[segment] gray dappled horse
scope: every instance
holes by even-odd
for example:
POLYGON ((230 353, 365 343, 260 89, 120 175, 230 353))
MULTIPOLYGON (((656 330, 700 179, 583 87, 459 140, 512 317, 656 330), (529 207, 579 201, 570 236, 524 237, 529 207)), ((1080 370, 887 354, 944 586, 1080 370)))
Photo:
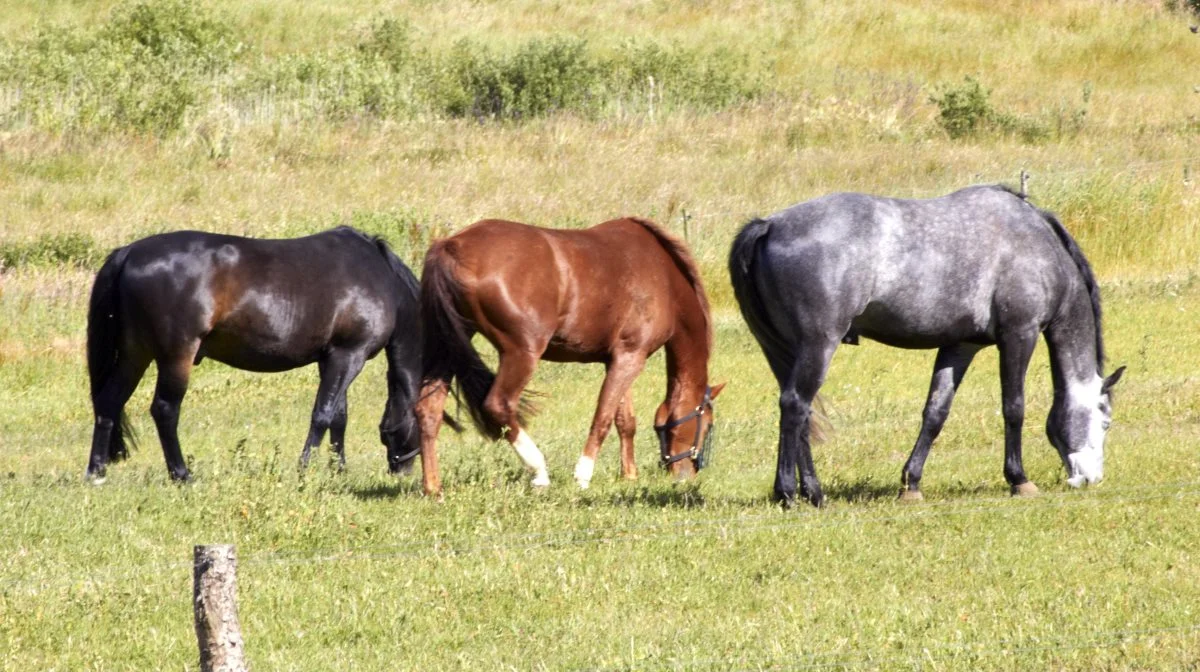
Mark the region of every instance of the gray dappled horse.
POLYGON ((1039 333, 1046 334, 1055 398, 1047 422, 1047 435, 1062 457, 1072 487, 1099 481, 1103 475, 1103 446, 1111 415, 1110 392, 1125 367, 1105 379, 1099 288, 1085 256, 1057 218, 1005 186, 981 185, 929 200, 905 200, 850 193, 829 194, 746 224, 733 242, 729 263, 733 287, 742 312, 780 384, 780 440, 774 494, 786 503, 795 499, 798 468, 801 495, 818 507, 824 496, 813 466, 810 443, 811 408, 838 342, 856 344, 861 336, 902 348, 934 348, 938 350, 920 431, 902 474, 902 498, 918 499, 923 464, 947 417, 955 392, 976 352, 990 344, 998 346, 1005 436, 1004 475, 1014 495, 1037 492, 1023 471, 1021 449, 1025 375, 1039 333))

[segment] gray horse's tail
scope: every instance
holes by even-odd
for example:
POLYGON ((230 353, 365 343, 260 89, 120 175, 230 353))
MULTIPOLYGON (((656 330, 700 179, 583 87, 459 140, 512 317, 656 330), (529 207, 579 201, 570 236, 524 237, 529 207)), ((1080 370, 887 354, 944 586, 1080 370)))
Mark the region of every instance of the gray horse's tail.
MULTIPOLYGON (((729 272, 736 299, 744 319, 761 347, 773 371, 788 371, 795 356, 795 348, 773 323, 756 283, 755 274, 755 263, 763 240, 768 234, 771 226, 768 221, 756 218, 745 224, 734 240, 729 257, 729 272)), ((822 442, 831 426, 824 412, 822 399, 818 394, 813 403, 813 420, 810 424, 811 439, 822 442)))
MULTIPOLYGON (((129 248, 123 247, 112 251, 97 274, 90 297, 87 319, 87 336, 86 353, 92 402, 95 408, 105 385, 116 370, 119 360, 119 344, 122 328, 119 305, 119 282, 129 248)), ((135 445, 136 439, 126 414, 123 409, 112 430, 107 457, 108 462, 116 462, 128 457, 129 447, 135 445)))

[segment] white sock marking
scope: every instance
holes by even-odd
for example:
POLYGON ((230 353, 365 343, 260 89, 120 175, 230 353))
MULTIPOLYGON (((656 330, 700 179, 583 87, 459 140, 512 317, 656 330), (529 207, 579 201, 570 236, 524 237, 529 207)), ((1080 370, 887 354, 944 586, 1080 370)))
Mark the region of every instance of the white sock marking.
POLYGON ((581 456, 575 468, 575 479, 581 489, 588 489, 594 473, 595 463, 593 459, 586 456, 581 456))
POLYGON ((519 431, 513 447, 527 468, 535 473, 530 484, 536 487, 544 487, 549 485, 550 481, 544 456, 533 441, 523 430, 519 431))

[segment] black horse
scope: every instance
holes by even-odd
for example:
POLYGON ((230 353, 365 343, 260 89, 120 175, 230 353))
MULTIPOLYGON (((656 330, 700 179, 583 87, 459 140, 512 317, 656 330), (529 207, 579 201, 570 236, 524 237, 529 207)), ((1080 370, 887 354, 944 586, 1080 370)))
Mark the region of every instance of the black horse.
POLYGON ((818 507, 824 499, 813 465, 809 437, 812 406, 836 347, 866 337, 896 347, 938 349, 919 436, 902 473, 902 498, 917 499, 924 461, 947 416, 956 390, 976 352, 990 344, 999 347, 1005 442, 1004 474, 1015 495, 1037 492, 1023 471, 1021 449, 1025 374, 1039 334, 1044 333, 1050 354, 1054 399, 1046 430, 1067 468, 1069 484, 1076 487, 1103 478, 1103 443, 1111 418, 1110 391, 1125 367, 1105 378, 1099 289, 1086 258, 1059 220, 1007 187, 983 185, 928 200, 903 200, 844 193, 822 197, 746 224, 733 243, 728 265, 739 306, 780 385, 780 436, 774 495, 788 503, 795 497, 797 468, 802 496, 818 507))
POLYGON ((329 429, 332 447, 344 467, 344 437, 347 415, 346 390, 367 361, 384 349, 388 363, 388 399, 379 429, 391 472, 407 469, 421 446, 412 408, 421 376, 422 348, 418 281, 382 240, 347 227, 341 227, 299 239, 266 240, 188 231, 151 236, 111 252, 97 275, 89 304, 87 356, 95 424, 87 477, 102 483, 108 462, 126 458, 131 437, 123 408, 152 360, 157 363, 158 377, 151 409, 171 478, 182 481, 190 477, 177 436, 179 412, 193 366, 208 357, 241 369, 263 372, 285 371, 316 362, 321 375, 309 431, 300 460, 302 468, 329 429))

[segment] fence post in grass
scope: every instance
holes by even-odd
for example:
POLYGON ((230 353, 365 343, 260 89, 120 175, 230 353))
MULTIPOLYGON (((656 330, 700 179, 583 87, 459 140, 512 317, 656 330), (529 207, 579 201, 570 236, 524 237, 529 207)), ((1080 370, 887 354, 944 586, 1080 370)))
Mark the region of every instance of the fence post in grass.
POLYGON ((237 615, 236 598, 236 555, 234 545, 196 545, 194 549, 194 592, 193 599, 196 631, 200 655, 200 668, 202 672, 246 672, 243 640, 237 615))

